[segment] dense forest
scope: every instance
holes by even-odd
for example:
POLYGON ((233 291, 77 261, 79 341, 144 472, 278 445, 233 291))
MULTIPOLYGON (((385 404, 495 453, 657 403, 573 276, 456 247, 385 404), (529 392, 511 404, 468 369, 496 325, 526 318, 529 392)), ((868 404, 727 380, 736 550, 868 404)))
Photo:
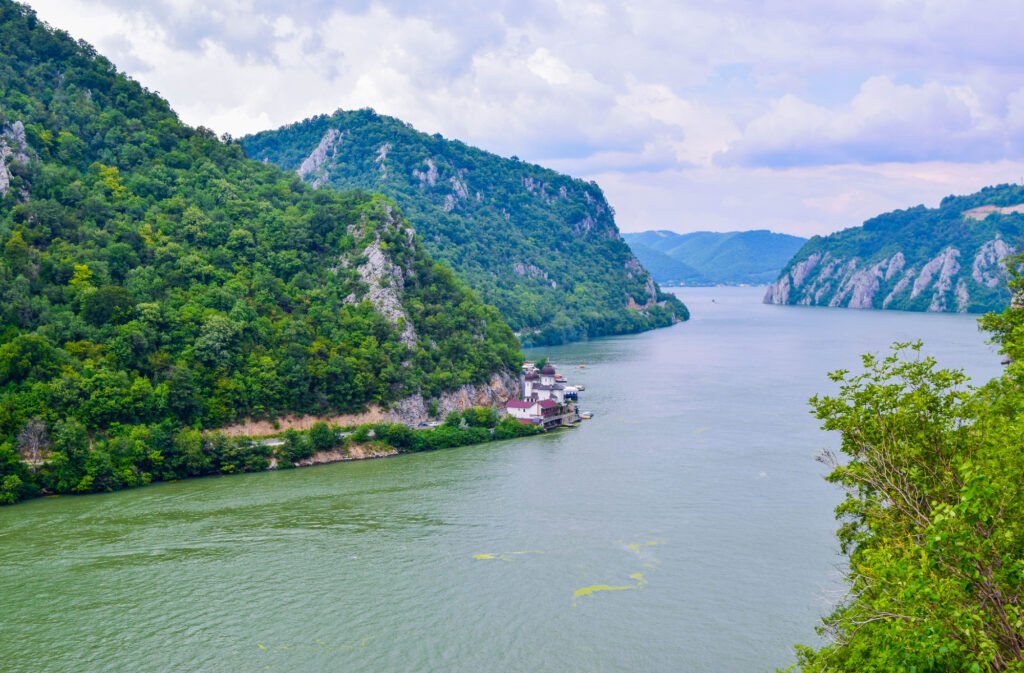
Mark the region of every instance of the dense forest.
POLYGON ((0 0, 0 379, 0 482, 8 500, 33 495, 41 486, 58 492, 108 490, 197 472, 193 429, 215 428, 248 416, 270 418, 286 413, 348 412, 390 403, 415 392, 430 396, 519 367, 519 342, 501 318, 423 250, 395 203, 361 191, 313 190, 294 174, 247 159, 239 143, 181 123, 165 101, 129 79, 89 46, 42 24, 28 7, 0 0), (26 454, 49 453, 53 470, 25 471, 26 454))
POLYGON ((766 229, 757 229, 749 231, 695 231, 685 234, 678 234, 673 231, 645 231, 634 234, 622 234, 645 267, 651 269, 655 281, 682 283, 689 285, 706 285, 747 283, 753 285, 769 283, 775 280, 786 263, 807 239, 787 234, 777 234, 766 229), (665 261, 666 257, 677 264, 683 264, 682 268, 671 266, 665 261), (661 272, 672 274, 662 277, 654 269, 655 265, 661 272), (697 276, 684 274, 689 269, 697 276))
POLYGON ((1017 185, 998 185, 967 196, 947 196, 937 208, 915 207, 883 214, 854 227, 827 236, 811 238, 788 263, 764 300, 773 303, 925 311, 983 312, 1003 309, 1010 299, 1003 259, 1019 250, 1024 232, 1024 212, 1010 212, 1024 201, 1024 187, 1017 185))
MULTIPOLYGON (((812 398, 812 405, 824 428, 841 434, 840 452, 825 451, 819 459, 832 469, 827 479, 845 488, 845 501, 836 509, 839 542, 849 561, 846 577, 850 591, 824 619, 819 631, 826 643, 819 648, 799 647, 797 669, 808 673, 918 671, 923 673, 1024 671, 1024 494, 1021 484, 1024 454, 1020 449, 1024 433, 1024 308, 1013 305, 980 320, 1010 360, 1004 375, 978 388, 971 388, 961 371, 937 369, 934 359, 921 356, 921 344, 897 344, 887 357, 865 356, 863 372, 833 372, 839 393, 812 398)), ((1012 259, 1010 290, 1018 297, 1024 290, 1024 281, 1016 271, 1024 259, 1012 259)))
POLYGON ((249 156, 296 172, 311 184, 343 189, 357 188, 381 192, 395 199, 412 220, 429 253, 448 264, 485 302, 495 305, 526 345, 554 344, 603 335, 636 332, 687 319, 687 309, 673 296, 661 292, 618 234, 612 210, 598 186, 513 158, 507 159, 438 135, 422 134, 401 121, 365 109, 321 116, 240 139, 249 156))

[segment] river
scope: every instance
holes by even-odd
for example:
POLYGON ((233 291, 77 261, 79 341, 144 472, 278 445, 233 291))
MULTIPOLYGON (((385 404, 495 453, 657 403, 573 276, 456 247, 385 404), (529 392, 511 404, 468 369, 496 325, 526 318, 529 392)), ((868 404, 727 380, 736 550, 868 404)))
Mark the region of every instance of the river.
POLYGON ((884 350, 891 341, 920 338, 943 365, 961 367, 980 381, 999 374, 999 359, 970 316, 762 306, 763 288, 676 289, 693 313, 691 322, 658 331, 528 352, 528 358, 548 353, 571 382, 586 384, 580 405, 596 414, 578 428, 537 438, 385 459, 280 472, 200 479, 105 495, 41 499, 0 510, 0 671, 404 672, 408 671, 689 672, 769 671, 793 662, 791 644, 815 642, 814 626, 842 591, 832 509, 841 497, 813 456, 838 440, 819 430, 806 405, 810 394, 832 390, 826 371, 858 366, 860 352, 884 350))

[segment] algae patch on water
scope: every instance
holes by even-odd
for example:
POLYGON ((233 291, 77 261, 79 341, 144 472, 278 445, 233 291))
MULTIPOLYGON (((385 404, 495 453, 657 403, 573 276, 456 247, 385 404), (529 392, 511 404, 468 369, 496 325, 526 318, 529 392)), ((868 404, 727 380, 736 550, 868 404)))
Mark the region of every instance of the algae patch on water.
POLYGON ((632 543, 626 544, 627 548, 637 553, 640 553, 641 546, 655 546, 661 543, 654 541, 649 541, 644 543, 632 543))
MULTIPOLYGON (((630 579, 634 580, 637 584, 619 586, 603 585, 594 585, 575 590, 572 598, 577 599, 583 596, 591 596, 597 592, 610 591, 622 591, 634 589, 639 589, 645 586, 648 582, 645 578, 643 572, 635 572, 629 575, 630 579)), ((641 543, 637 542, 627 544, 620 541, 619 544, 625 545, 625 548, 637 554, 643 554, 643 548, 657 545, 662 543, 651 541, 641 543)), ((644 568, 654 569, 657 565, 657 560, 652 558, 643 564, 644 568)), ((573 607, 577 606, 577 602, 573 602, 573 607)))
MULTIPOLYGON (((575 590, 572 598, 577 599, 583 596, 591 596, 598 592, 631 590, 640 588, 647 584, 647 580, 644 579, 643 573, 638 572, 630 575, 630 578, 636 581, 635 585, 614 586, 606 585, 594 585, 575 590)), ((575 601, 572 606, 577 607, 575 601)))
POLYGON ((598 585, 592 585, 592 586, 574 590, 574 598, 591 595, 597 592, 608 591, 617 591, 628 590, 636 588, 635 586, 620 586, 598 585))

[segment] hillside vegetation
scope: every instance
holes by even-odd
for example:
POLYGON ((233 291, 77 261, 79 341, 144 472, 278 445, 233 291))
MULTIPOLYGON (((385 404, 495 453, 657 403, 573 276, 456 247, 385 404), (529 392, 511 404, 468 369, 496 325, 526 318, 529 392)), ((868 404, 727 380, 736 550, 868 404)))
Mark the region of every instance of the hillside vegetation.
POLYGON ((122 75, 90 47, 40 23, 28 7, 0 0, 0 319, 0 501, 26 497, 44 487, 57 492, 106 490, 199 473, 245 469, 244 457, 211 464, 211 449, 184 433, 187 427, 212 428, 249 416, 357 411, 373 404, 385 406, 415 392, 430 396, 519 367, 519 343, 502 319, 424 252, 398 208, 385 198, 358 191, 341 194, 308 188, 296 175, 247 159, 239 144, 218 140, 210 131, 183 126, 165 101, 122 75), (29 471, 23 457, 41 452, 49 461, 29 471))
POLYGON ((324 185, 340 190, 356 188, 378 191, 394 198, 410 218, 429 253, 450 265, 462 280, 499 311, 527 345, 552 344, 604 335, 634 332, 667 325, 689 317, 685 307, 673 296, 662 293, 619 235, 611 209, 598 186, 513 158, 507 159, 444 137, 421 133, 400 121, 365 109, 318 116, 282 128, 245 137, 240 141, 249 156, 295 172, 312 185, 324 185))
POLYGON ((624 234, 624 238, 644 265, 651 269, 657 282, 692 285, 723 284, 761 284, 773 282, 782 268, 806 240, 800 237, 761 230, 730 232, 695 232, 680 234, 670 231, 658 230, 624 234), (664 262, 664 256, 686 266, 674 268, 664 262), (696 275, 685 276, 682 272, 690 268, 696 275))
POLYGON ((936 208, 916 207, 882 214, 865 222, 863 226, 850 228, 825 237, 813 237, 792 258, 764 298, 767 303, 926 311, 982 312, 1002 309, 1010 302, 1004 259, 1019 250, 1024 232, 1024 214, 1010 210, 1024 202, 1024 186, 1000 185, 966 196, 948 196, 936 208))

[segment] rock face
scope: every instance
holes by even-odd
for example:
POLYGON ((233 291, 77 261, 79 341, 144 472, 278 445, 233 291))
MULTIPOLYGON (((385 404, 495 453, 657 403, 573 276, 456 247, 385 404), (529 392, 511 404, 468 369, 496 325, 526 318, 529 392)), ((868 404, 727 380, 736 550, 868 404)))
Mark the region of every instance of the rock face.
MULTIPOLYGON (((411 320, 402 304, 405 279, 412 273, 411 269, 404 269, 395 264, 382 250, 379 232, 362 252, 365 262, 357 267, 360 278, 368 287, 365 297, 348 296, 345 301, 352 304, 367 298, 381 314, 401 329, 400 342, 411 348, 416 347, 417 337, 411 320)), ((414 237, 414 230, 406 227, 405 232, 410 245, 414 237)), ((398 226, 398 222, 391 217, 391 210, 388 206, 389 226, 398 226)))
POLYGON ((765 303, 941 312, 979 312, 998 311, 1009 305, 1008 267, 1024 247, 1024 185, 1005 184, 987 187, 973 194, 946 196, 936 208, 921 206, 885 213, 864 222, 862 226, 849 228, 824 237, 812 237, 791 259, 765 294, 765 303))
MULTIPOLYGON (((327 171, 324 167, 329 158, 333 157, 337 146, 342 138, 342 134, 339 130, 332 128, 327 130, 317 147, 312 152, 302 163, 296 172, 305 180, 309 181, 314 186, 318 186, 327 182, 329 176, 327 171)), ((386 155, 386 150, 384 150, 381 162, 386 155)))
POLYGON ((987 242, 980 248, 973 262, 971 277, 978 283, 990 288, 994 288, 1004 281, 1007 272, 1005 258, 1014 254, 1014 250, 1001 239, 997 238, 987 242))
MULTIPOLYGON (((520 396, 519 379, 508 372, 493 375, 488 384, 466 384, 455 390, 444 393, 437 399, 439 413, 437 418, 443 418, 452 411, 465 409, 475 406, 503 407, 509 400, 520 396)), ((398 422, 411 423, 426 422, 429 418, 428 410, 430 401, 417 394, 392 405, 392 409, 385 413, 385 418, 398 422)))
MULTIPOLYGON (((1015 249, 998 236, 983 243, 968 259, 974 259, 969 271, 959 263, 965 255, 956 247, 948 246, 936 255, 920 264, 908 266, 904 252, 897 252, 871 264, 857 257, 849 258, 834 256, 831 251, 816 252, 791 265, 766 291, 763 303, 812 305, 864 309, 896 309, 967 312, 972 309, 972 298, 984 288, 990 291, 1006 285, 1006 257, 1015 253, 1015 249)), ((974 310, 993 310, 986 306, 974 310)))
POLYGON ((24 164, 28 162, 29 158, 26 153, 27 146, 24 126, 21 121, 15 121, 11 125, 3 127, 0 133, 0 195, 6 195, 10 188, 10 165, 14 162, 24 164))

